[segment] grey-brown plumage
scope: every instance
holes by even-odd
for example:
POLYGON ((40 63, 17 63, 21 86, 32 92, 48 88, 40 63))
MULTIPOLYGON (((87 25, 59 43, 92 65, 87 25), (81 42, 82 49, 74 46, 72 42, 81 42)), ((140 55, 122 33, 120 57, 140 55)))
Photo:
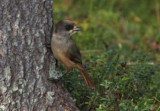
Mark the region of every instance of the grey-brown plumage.
POLYGON ((87 73, 86 69, 84 68, 82 64, 81 55, 79 50, 77 46, 73 40, 72 41, 71 35, 75 33, 75 32, 79 30, 72 21, 68 20, 62 20, 64 21, 59 21, 56 25, 56 29, 52 36, 51 43, 51 48, 55 58, 59 61, 65 65, 68 71, 75 67, 79 69, 86 83, 89 87, 94 88, 95 86, 91 79, 87 73))

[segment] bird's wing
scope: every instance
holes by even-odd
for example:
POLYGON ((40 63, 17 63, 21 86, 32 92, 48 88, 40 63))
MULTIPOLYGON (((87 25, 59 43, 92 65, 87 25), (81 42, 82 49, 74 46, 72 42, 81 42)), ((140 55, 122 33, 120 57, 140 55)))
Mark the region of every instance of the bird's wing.
POLYGON ((69 46, 67 53, 68 58, 72 61, 76 63, 78 63, 82 64, 81 55, 79 50, 75 43, 73 43, 73 44, 69 46))

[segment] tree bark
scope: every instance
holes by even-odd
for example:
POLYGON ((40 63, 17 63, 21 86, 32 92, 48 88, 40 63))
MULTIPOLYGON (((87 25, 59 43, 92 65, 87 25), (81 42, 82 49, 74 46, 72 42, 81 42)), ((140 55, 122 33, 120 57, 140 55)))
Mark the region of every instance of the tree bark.
POLYGON ((61 83, 53 83, 48 80, 49 75, 55 78, 62 75, 62 73, 55 71, 55 61, 52 54, 46 48, 44 44, 49 43, 52 31, 52 5, 51 0, 0 0, 0 111, 74 111, 78 110, 75 105, 69 93, 65 89, 61 83))

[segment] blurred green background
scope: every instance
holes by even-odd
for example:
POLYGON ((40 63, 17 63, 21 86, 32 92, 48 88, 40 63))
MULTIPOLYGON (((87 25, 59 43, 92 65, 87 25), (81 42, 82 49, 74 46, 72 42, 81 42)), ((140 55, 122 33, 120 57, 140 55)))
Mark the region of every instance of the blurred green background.
POLYGON ((53 0, 54 21, 55 23, 60 20, 65 19, 69 19, 74 21, 77 25, 81 27, 81 31, 73 36, 73 38, 81 50, 83 62, 84 62, 89 73, 94 80, 97 86, 96 90, 89 89, 86 87, 79 72, 75 69, 68 74, 65 75, 63 79, 65 87, 69 90, 75 100, 76 104, 80 109, 82 111, 160 111, 160 1, 158 0, 53 0))

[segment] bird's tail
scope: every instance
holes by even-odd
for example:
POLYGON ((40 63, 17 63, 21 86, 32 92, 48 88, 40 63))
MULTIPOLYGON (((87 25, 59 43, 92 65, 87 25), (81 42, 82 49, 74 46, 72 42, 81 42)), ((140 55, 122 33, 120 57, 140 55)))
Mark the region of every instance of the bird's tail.
POLYGON ((88 74, 86 70, 82 65, 83 64, 77 64, 77 67, 80 71, 82 75, 84 80, 85 80, 85 84, 86 83, 88 87, 93 88, 95 88, 95 84, 93 82, 91 78, 88 74))

